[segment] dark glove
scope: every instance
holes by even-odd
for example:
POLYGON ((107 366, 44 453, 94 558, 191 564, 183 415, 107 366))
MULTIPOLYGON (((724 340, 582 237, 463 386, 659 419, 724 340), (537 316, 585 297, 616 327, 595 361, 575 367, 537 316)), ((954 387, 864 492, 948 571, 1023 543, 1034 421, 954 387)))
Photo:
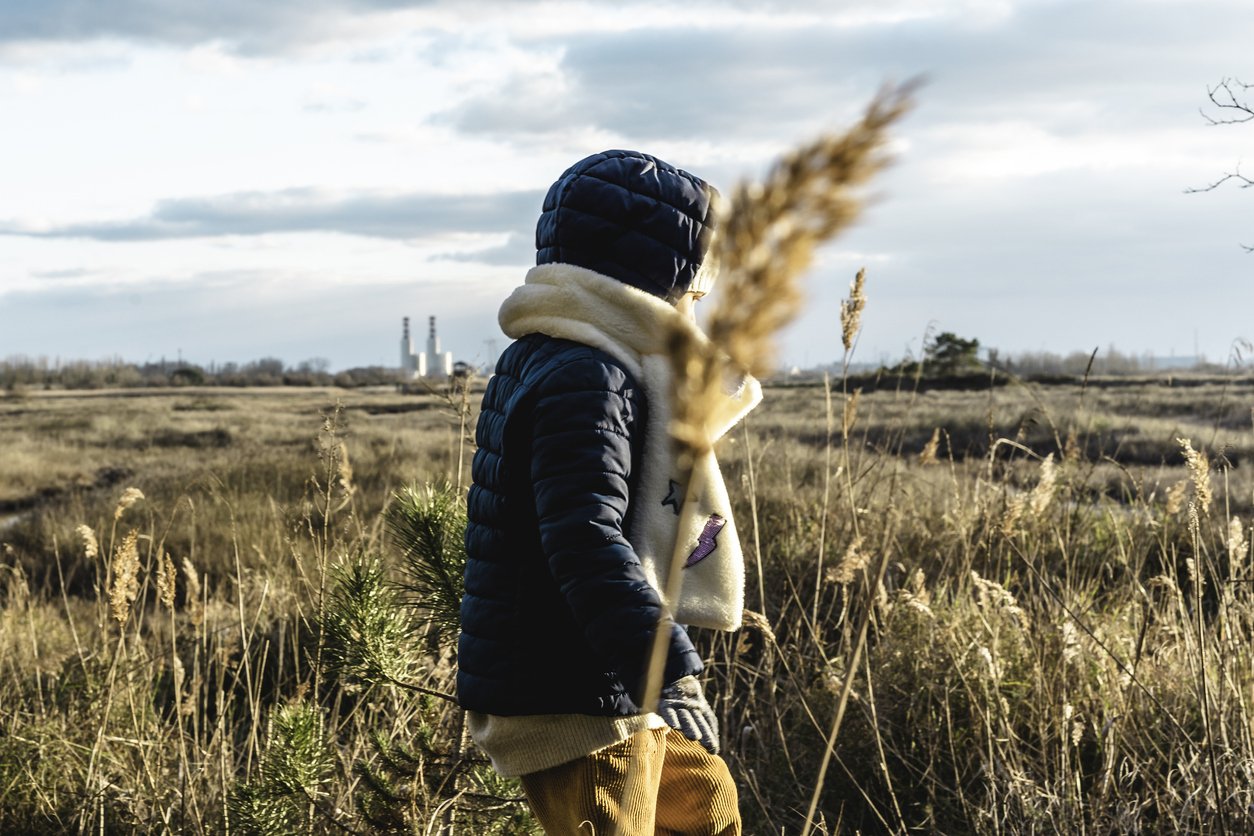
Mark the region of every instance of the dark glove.
POLYGON ((719 739, 717 718, 706 700, 699 682, 694 676, 684 676, 662 689, 659 713, 668 725, 680 732, 687 738, 700 744, 712 754, 719 754, 719 739))

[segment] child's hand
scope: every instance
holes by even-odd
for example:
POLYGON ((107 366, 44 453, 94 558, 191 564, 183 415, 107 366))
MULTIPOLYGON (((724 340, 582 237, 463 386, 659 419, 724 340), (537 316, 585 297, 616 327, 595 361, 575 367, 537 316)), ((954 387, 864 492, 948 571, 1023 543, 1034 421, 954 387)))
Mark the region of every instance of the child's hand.
POLYGON ((684 676, 662 689, 659 713, 669 726, 681 732, 685 737, 700 744, 712 754, 718 754, 720 748, 717 718, 705 698, 700 684, 694 676, 684 676))

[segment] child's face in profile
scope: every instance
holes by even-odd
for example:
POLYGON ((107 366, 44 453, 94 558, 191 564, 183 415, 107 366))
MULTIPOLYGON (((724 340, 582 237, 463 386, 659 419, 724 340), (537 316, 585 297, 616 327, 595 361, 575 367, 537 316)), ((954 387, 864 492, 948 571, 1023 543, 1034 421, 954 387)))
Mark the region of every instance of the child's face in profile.
POLYGON ((702 293, 691 291, 680 298, 676 303, 675 307, 682 315, 695 322, 696 318, 695 310, 697 301, 705 295, 702 293))

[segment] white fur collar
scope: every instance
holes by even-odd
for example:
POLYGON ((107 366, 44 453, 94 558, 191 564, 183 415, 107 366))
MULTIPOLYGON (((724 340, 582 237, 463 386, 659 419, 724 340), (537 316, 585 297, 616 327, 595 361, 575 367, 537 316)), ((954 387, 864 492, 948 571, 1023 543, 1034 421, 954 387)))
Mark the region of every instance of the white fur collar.
MULTIPOLYGON (((648 402, 643 459, 631 507, 631 523, 627 535, 653 585, 660 591, 679 542, 686 557, 679 600, 668 603, 680 623, 734 630, 741 624, 744 598, 744 565, 729 498, 713 452, 698 458, 692 473, 692 492, 678 481, 677 454, 670 432, 672 366, 664 346, 668 327, 690 328, 700 350, 716 351, 699 329, 666 301, 593 271, 567 264, 548 264, 533 268, 502 306, 498 319, 506 335, 517 338, 533 332, 568 339, 606 351, 626 366, 644 389, 648 402)), ((747 375, 736 392, 728 394, 706 417, 710 443, 720 438, 762 399, 759 383, 747 375)))

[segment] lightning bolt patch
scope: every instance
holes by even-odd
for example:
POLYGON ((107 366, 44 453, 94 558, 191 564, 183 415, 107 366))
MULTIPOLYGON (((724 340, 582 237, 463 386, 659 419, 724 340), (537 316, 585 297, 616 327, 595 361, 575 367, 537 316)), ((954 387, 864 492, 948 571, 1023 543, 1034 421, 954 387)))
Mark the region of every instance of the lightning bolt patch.
POLYGON ((689 568, 708 557, 715 549, 717 536, 722 531, 726 524, 726 520, 719 515, 713 513, 708 520, 702 532, 698 538, 697 545, 690 554, 684 564, 684 568, 689 568))

